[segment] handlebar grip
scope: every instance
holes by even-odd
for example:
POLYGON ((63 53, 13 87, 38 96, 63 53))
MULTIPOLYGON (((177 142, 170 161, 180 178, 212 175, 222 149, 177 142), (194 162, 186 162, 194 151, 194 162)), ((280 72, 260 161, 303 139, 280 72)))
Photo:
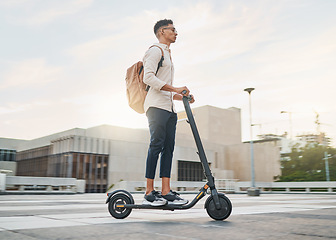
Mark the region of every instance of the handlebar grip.
MULTIPOLYGON (((192 99, 192 95, 187 95, 189 96, 183 96, 183 97, 188 99, 189 103, 192 99)), ((184 94, 188 91, 184 90, 183 89, 182 94, 184 94)))
POLYGON ((192 96, 190 95, 186 96, 183 96, 183 100, 184 98, 188 100, 189 103, 192 99, 192 96))

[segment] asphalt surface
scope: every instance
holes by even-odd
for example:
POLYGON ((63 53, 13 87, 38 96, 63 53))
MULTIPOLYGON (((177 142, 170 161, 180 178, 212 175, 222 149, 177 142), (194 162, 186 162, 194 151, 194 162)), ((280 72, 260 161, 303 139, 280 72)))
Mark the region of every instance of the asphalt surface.
MULTIPOLYGON (((159 240, 164 239, 265 239, 269 240, 276 239, 336 239, 336 195, 298 194, 264 194, 258 197, 251 197, 241 194, 228 194, 233 206, 232 215, 224 221, 214 221, 207 214, 204 208, 205 197, 193 209, 178 211, 148 210, 140 210, 136 209, 125 219, 120 220, 112 218, 107 209, 105 194, 81 194, 79 195, 0 195, 0 240, 24 239, 31 240, 41 239, 45 240, 64 239, 151 239, 159 240)), ((138 193, 134 196, 136 203, 141 203, 143 195, 138 193)), ((192 201, 193 195, 187 194, 181 196, 192 201)))

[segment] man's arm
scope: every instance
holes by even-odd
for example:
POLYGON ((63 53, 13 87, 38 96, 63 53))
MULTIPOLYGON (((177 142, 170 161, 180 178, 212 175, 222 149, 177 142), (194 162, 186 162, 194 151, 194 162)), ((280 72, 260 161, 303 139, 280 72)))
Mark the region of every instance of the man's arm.
POLYGON ((158 91, 167 83, 157 78, 156 73, 158 67, 158 63, 162 57, 160 49, 156 47, 154 47, 147 50, 143 59, 144 67, 144 75, 143 82, 158 91))
MULTIPOLYGON (((173 96, 173 100, 182 100, 183 96, 188 96, 190 92, 188 88, 186 86, 177 88, 172 86, 168 84, 165 84, 161 89, 161 90, 173 92, 174 92, 178 93, 173 96), (181 93, 184 91, 186 91, 185 93, 181 93)), ((193 95, 191 95, 192 99, 191 99, 190 103, 193 103, 195 101, 193 95)))
MULTIPOLYGON (((177 94, 176 93, 173 97, 173 100, 177 100, 182 101, 183 97, 183 95, 177 94)), ((189 95, 191 96, 191 100, 188 102, 193 103, 195 102, 194 96, 193 95, 189 95)))
POLYGON ((188 96, 190 91, 189 90, 186 86, 182 87, 175 87, 168 84, 165 84, 160 90, 172 92, 175 92, 184 96, 188 96), (181 92, 185 91, 185 93, 183 93, 181 92))

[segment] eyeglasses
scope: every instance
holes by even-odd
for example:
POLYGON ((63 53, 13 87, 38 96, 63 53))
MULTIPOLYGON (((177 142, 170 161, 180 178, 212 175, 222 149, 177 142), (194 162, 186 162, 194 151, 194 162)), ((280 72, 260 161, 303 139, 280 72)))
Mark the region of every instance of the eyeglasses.
POLYGON ((173 31, 171 32, 177 33, 176 29, 173 27, 165 27, 161 29, 169 29, 173 31))

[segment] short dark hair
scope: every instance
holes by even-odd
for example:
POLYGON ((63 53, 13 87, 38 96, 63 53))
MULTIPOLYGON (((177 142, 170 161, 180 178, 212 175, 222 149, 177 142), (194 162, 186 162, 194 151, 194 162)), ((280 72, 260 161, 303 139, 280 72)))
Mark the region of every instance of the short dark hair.
POLYGON ((159 28, 163 26, 168 26, 169 24, 173 24, 173 21, 169 19, 165 19, 157 21, 154 27, 154 34, 156 35, 159 28))

